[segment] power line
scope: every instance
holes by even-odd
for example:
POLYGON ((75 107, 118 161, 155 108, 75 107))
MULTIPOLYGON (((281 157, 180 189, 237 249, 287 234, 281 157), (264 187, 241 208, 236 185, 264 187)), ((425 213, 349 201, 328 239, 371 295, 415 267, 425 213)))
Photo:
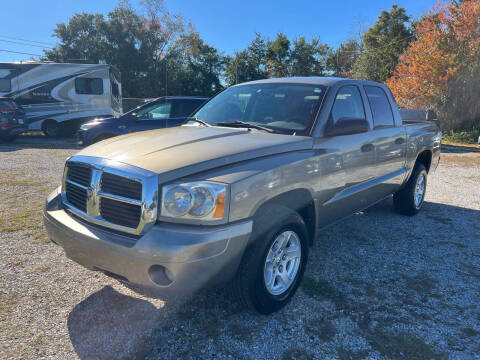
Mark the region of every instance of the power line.
POLYGON ((35 56, 39 56, 40 57, 44 55, 41 55, 37 54, 22 52, 15 51, 4 49, 0 49, 1 52, 4 52, 13 53, 27 55, 35 56))
POLYGON ((0 41, 5 42, 27 46, 36 47, 44 49, 53 49, 52 47, 42 46, 43 45, 29 44, 16 41, 0 39, 0 41))
POLYGON ((0 37, 8 39, 17 40, 33 43, 42 44, 46 45, 55 46, 55 44, 53 43, 44 42, 40 41, 30 40, 21 38, 13 37, 8 36, 0 35, 0 37))

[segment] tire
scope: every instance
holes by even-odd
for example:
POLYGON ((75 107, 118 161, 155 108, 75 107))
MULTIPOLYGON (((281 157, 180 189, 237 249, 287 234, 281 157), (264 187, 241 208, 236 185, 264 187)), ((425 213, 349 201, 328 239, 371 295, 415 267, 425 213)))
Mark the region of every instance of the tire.
POLYGON ((301 216, 296 212, 285 207, 276 206, 262 209, 262 215, 255 219, 251 243, 245 252, 234 280, 232 288, 234 297, 240 301, 244 306, 262 314, 270 314, 281 309, 288 303, 295 293, 303 277, 308 257, 308 234, 306 226, 301 216), (289 248, 291 256, 296 250, 295 259, 287 260, 282 256, 289 248), (283 251, 274 252, 279 249, 283 238, 283 251), (285 278, 281 276, 290 272, 291 278, 285 278), (284 283, 281 279, 289 279, 290 283, 284 283), (267 278, 272 280, 267 286, 267 278), (275 252, 275 257, 269 256, 275 252))
POLYGON ((46 136, 51 137, 57 137, 59 134, 59 127, 58 123, 55 120, 51 119, 47 119, 49 120, 45 120, 42 125, 42 130, 46 136))
POLYGON ((425 196, 427 184, 427 172, 425 166, 418 162, 414 167, 411 176, 406 185, 393 196, 395 210, 399 213, 404 215, 413 216, 419 212, 423 204, 425 196))

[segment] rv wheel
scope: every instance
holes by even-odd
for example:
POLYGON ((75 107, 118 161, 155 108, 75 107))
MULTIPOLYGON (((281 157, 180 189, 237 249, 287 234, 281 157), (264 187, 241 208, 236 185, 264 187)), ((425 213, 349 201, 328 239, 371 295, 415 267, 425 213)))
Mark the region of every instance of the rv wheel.
POLYGON ((59 129, 58 123, 54 120, 50 119, 46 120, 45 120, 42 125, 42 130, 44 133, 46 135, 50 137, 54 137, 58 135, 59 129))

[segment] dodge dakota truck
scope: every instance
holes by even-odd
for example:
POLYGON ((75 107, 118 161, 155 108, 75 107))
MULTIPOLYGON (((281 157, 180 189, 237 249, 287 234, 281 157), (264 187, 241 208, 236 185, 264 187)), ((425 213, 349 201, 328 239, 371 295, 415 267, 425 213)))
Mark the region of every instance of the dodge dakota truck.
POLYGON ((44 215, 46 228, 52 241, 64 248, 67 257, 90 269, 100 271, 141 288, 156 289, 164 295, 193 292, 206 286, 226 282, 239 301, 254 310, 266 314, 279 310, 291 299, 300 284, 307 263, 309 248, 314 241, 322 241, 322 229, 391 195, 395 209, 401 214, 414 215, 422 208, 429 174, 436 169, 440 156, 441 133, 436 123, 428 120, 403 124, 393 96, 387 87, 375 82, 336 78, 306 77, 269 79, 241 84, 226 89, 201 107, 184 126, 125 135, 105 140, 84 149, 66 161, 62 185, 47 197, 44 215))

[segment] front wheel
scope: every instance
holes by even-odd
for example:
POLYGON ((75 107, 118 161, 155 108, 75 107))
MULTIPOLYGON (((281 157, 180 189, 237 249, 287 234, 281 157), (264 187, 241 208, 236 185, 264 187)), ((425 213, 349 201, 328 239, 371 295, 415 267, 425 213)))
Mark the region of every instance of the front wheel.
POLYGON ((395 210, 400 214, 412 216, 418 213, 422 206, 424 201, 427 183, 427 172, 425 167, 423 164, 417 163, 414 168, 411 176, 406 185, 393 196, 395 210))
POLYGON ((265 227, 265 222, 269 221, 269 229, 255 234, 255 229, 253 242, 245 252, 234 282, 233 287, 235 296, 246 306, 262 314, 270 314, 284 307, 294 295, 303 277, 308 257, 308 238, 306 226, 300 215, 294 211, 282 207, 263 212, 268 215, 269 220, 264 216, 255 221, 264 223, 260 225, 265 227), (275 219, 272 225, 272 218, 275 219))

